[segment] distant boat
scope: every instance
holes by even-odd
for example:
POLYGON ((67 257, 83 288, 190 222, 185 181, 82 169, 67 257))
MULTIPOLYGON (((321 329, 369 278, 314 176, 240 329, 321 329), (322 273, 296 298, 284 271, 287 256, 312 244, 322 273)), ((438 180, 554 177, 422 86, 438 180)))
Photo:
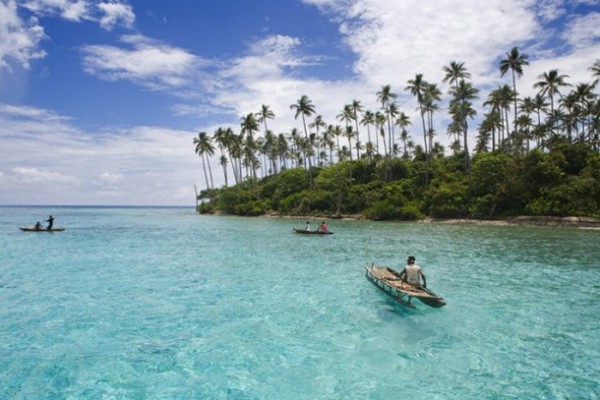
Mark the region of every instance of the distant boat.
POLYGON ((324 232, 319 230, 309 230, 293 228, 292 227, 293 233, 299 234, 318 235, 327 235, 332 234, 335 232, 328 231, 324 232))
POLYGON ((366 272, 366 278, 378 288, 396 301, 404 306, 411 308, 416 308, 410 301, 412 297, 416 298, 426 305, 438 308, 447 305, 443 298, 430 290, 426 288, 413 286, 403 281, 398 272, 388 267, 376 266, 369 266, 365 266, 366 272))
POLYGON ((28 232, 58 232, 63 231, 66 229, 63 227, 55 227, 49 230, 45 228, 25 227, 19 227, 20 230, 28 232))

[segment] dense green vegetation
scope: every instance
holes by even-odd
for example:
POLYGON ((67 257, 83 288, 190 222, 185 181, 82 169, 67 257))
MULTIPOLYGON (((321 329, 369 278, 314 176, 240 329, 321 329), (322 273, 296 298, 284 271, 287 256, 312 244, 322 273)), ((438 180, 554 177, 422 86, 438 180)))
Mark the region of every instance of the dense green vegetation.
POLYGON ((302 129, 276 135, 268 129, 267 121, 276 117, 266 104, 259 112, 242 117, 239 135, 230 128, 219 128, 212 137, 202 131, 194 141, 196 152, 201 158, 207 188, 199 194, 199 213, 221 212, 239 215, 260 215, 270 213, 297 215, 359 215, 376 220, 392 219, 413 220, 425 217, 444 218, 498 218, 517 215, 550 216, 583 216, 600 217, 600 99, 595 90, 600 74, 600 59, 589 68, 595 81, 571 86, 564 75, 552 70, 541 75, 533 87, 540 90, 535 97, 519 98, 516 81, 527 64, 527 56, 513 48, 499 64, 500 75, 510 72, 513 86, 504 85, 490 91, 482 106, 486 111, 478 127, 473 155, 468 151, 468 123, 476 114, 473 104, 479 92, 470 82, 470 76, 463 63, 453 62, 444 69, 448 86, 448 112, 451 120, 446 133, 454 138, 449 156, 435 139, 434 117, 440 110, 441 90, 418 73, 404 89, 413 95, 420 111, 423 145, 415 145, 406 128, 412 124, 407 115, 399 110, 394 100, 396 96, 387 84, 376 95, 382 109, 375 112, 365 109, 357 99, 344 106, 337 118, 344 126, 325 123, 308 96, 303 96, 289 108, 302 123, 302 129), (225 181, 224 187, 215 188, 209 160, 215 153, 215 143, 218 148, 225 181), (361 144, 359 127, 366 128, 367 142, 361 144), (228 171, 232 171, 236 184, 229 186, 228 171))
POLYGON ((436 218, 494 218, 517 215, 570 216, 600 216, 600 155, 584 144, 559 143, 548 154, 536 149, 521 157, 514 157, 502 151, 475 154, 468 174, 463 169, 464 156, 437 157, 430 161, 429 184, 425 184, 425 160, 379 159, 338 162, 328 167, 312 167, 313 189, 309 188, 309 172, 301 167, 288 169, 261 179, 249 179, 238 185, 203 191, 200 196, 203 201, 198 210, 204 213, 221 212, 249 216, 275 212, 293 215, 325 215, 333 217, 348 214, 360 214, 369 219, 382 220, 392 219, 412 220, 430 216, 436 218))

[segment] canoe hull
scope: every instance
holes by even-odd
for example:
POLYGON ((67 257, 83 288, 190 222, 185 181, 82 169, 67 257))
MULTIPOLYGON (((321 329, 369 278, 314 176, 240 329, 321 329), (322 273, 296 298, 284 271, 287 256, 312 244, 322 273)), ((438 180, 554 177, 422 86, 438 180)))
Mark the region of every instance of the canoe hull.
POLYGON ((412 298, 416 298, 425 304, 431 307, 438 308, 447 304, 442 297, 425 288, 417 288, 402 281, 397 272, 390 268, 377 266, 365 266, 366 272, 366 277, 372 284, 399 303, 409 308, 415 308, 414 304, 410 303, 412 298))
POLYGON ((53 229, 49 230, 45 228, 37 229, 33 227, 20 227, 19 229, 26 232, 60 232, 65 230, 65 228, 61 227, 51 228, 53 229))
POLYGON ((303 229, 292 228, 293 232, 294 233, 298 234, 313 235, 330 235, 334 233, 330 231, 328 231, 327 232, 308 230, 308 231, 303 229))

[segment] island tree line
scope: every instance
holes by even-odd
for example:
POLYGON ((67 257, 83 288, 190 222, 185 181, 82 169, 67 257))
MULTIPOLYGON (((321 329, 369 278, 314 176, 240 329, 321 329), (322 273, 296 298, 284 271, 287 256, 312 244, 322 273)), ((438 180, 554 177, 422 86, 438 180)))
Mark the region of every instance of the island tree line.
POLYGON ((463 62, 452 62, 443 68, 450 98, 447 111, 451 121, 446 132, 453 140, 450 146, 451 155, 445 155, 443 146, 436 141, 435 118, 440 112, 442 93, 437 84, 427 82, 421 73, 409 80, 404 90, 414 96, 421 121, 413 121, 394 103, 397 96, 387 84, 376 93, 380 110, 366 110, 358 99, 344 105, 333 124, 326 123, 308 96, 304 95, 290 106, 290 110, 301 123, 301 130, 294 128, 288 133, 272 133, 267 123, 276 117, 268 105, 241 118, 239 134, 228 128, 219 128, 211 135, 201 131, 194 140, 195 150, 201 159, 206 187, 198 196, 200 213, 224 212, 239 215, 260 215, 270 213, 297 215, 359 215, 375 220, 389 219, 412 220, 429 216, 437 218, 492 218, 519 215, 575 216, 600 217, 600 99, 595 90, 600 79, 600 59, 590 66, 591 82, 571 85, 568 76, 553 70, 541 74, 533 87, 539 90, 534 97, 519 97, 516 83, 528 63, 528 57, 515 47, 499 62, 500 75, 510 74, 512 85, 500 85, 483 100, 484 114, 476 131, 476 142, 472 150, 468 146, 469 123, 477 115, 473 105, 480 91, 471 83, 471 76, 463 62), (217 155, 225 180, 224 186, 215 189, 209 159, 217 155), (421 131, 418 143, 407 132, 410 125, 421 131), (360 139, 366 131, 367 143, 361 143, 360 139))

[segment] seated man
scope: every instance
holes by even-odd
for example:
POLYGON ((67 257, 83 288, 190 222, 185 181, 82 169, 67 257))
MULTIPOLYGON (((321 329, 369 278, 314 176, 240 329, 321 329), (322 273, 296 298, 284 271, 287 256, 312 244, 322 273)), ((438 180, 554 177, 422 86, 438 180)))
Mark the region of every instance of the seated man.
POLYGON ((323 221, 320 226, 319 229, 321 232, 326 233, 328 228, 327 227, 326 223, 323 221))
POLYGON ((407 266, 400 272, 399 276, 406 282, 416 287, 421 287, 420 281, 421 277, 423 281, 422 287, 426 289, 426 278, 419 266, 415 264, 415 256, 409 256, 407 260, 407 266))

